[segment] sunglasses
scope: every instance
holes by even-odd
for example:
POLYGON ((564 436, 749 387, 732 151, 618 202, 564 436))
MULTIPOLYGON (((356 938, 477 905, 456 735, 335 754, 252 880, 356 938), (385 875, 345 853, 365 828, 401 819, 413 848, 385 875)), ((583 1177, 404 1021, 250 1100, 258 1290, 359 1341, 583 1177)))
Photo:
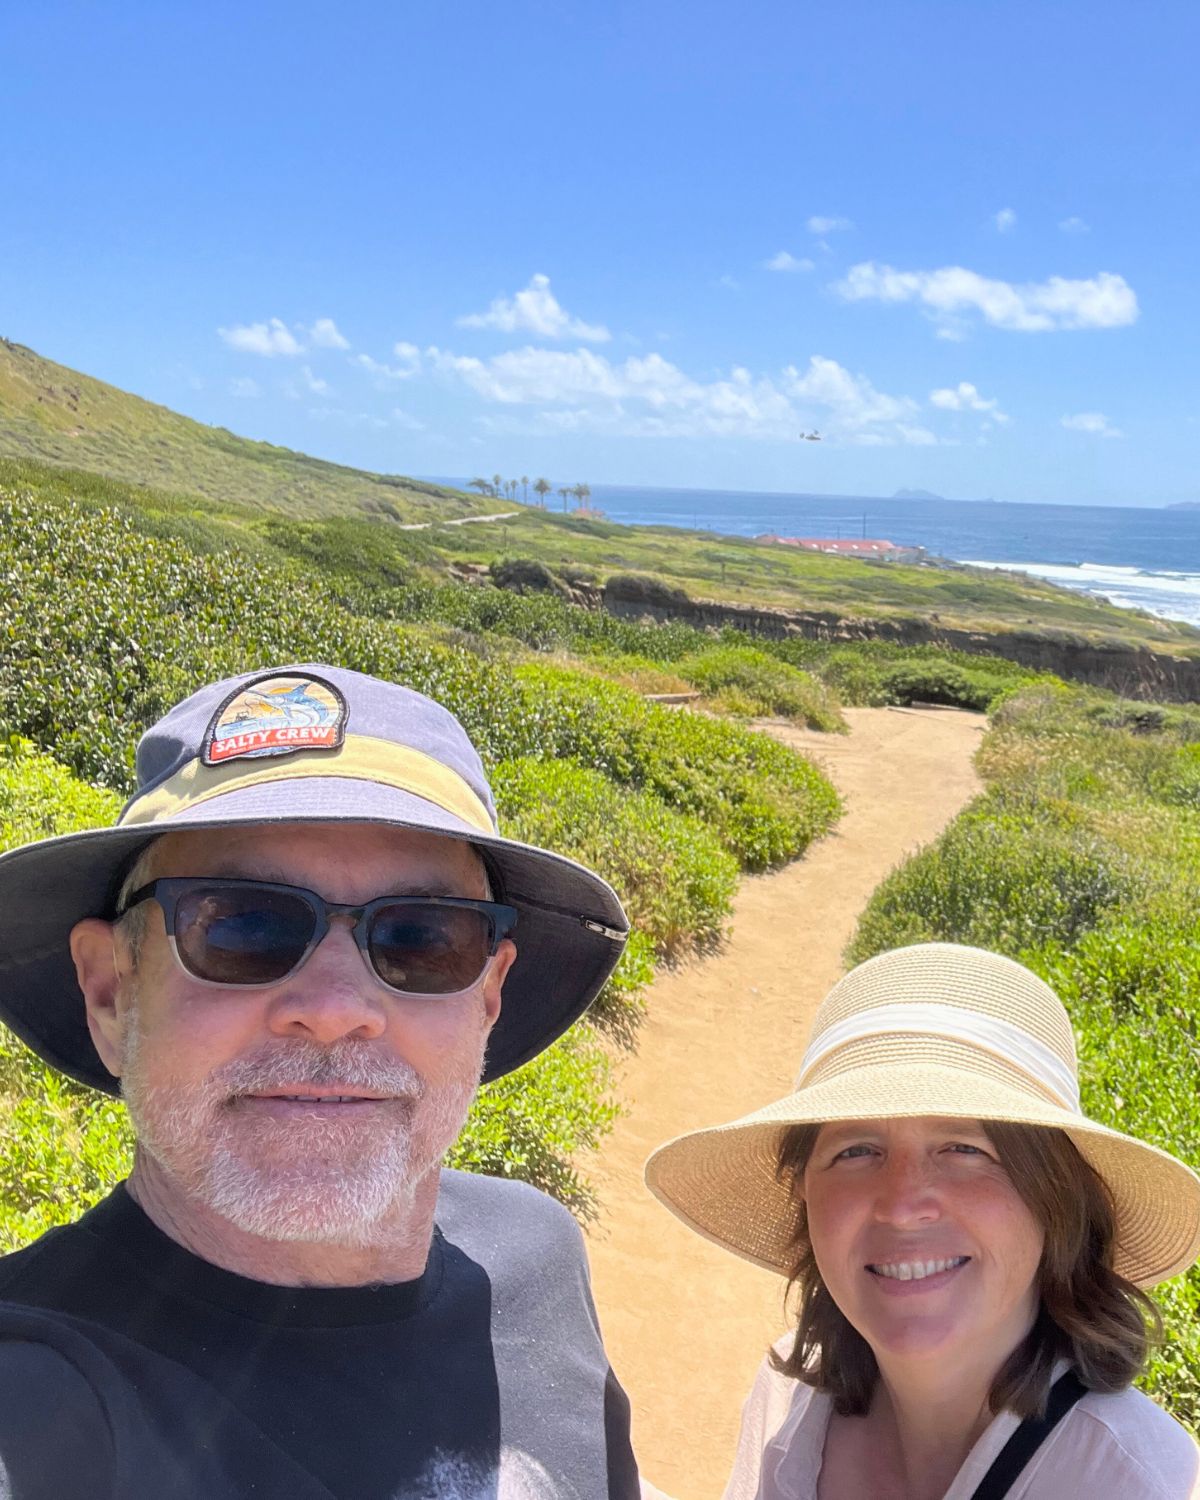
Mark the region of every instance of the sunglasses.
POLYGON ((298 971, 327 934, 333 917, 349 916, 356 943, 378 980, 391 990, 412 996, 454 996, 469 990, 482 977, 501 940, 516 926, 517 913, 513 907, 489 901, 453 897, 383 896, 362 904, 336 904, 303 887, 250 880, 181 877, 156 879, 132 894, 124 911, 150 898, 161 906, 172 951, 183 969, 198 980, 227 987, 261 987, 278 983, 298 971))

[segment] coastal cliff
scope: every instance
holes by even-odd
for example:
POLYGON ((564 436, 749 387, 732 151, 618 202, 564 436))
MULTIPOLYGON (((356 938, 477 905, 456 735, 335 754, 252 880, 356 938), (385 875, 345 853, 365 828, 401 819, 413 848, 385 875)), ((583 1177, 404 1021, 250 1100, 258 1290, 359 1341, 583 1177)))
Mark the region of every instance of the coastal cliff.
POLYGON ((945 626, 936 616, 858 617, 827 610, 809 610, 692 598, 682 590, 638 575, 614 575, 603 587, 583 589, 577 601, 607 610, 618 617, 681 621, 701 628, 718 629, 728 626, 772 640, 796 636, 829 642, 877 639, 907 646, 938 646, 975 654, 999 656, 1025 666, 1136 698, 1186 702, 1200 702, 1200 660, 1159 652, 1116 638, 1092 638, 1059 628, 972 630, 945 626))

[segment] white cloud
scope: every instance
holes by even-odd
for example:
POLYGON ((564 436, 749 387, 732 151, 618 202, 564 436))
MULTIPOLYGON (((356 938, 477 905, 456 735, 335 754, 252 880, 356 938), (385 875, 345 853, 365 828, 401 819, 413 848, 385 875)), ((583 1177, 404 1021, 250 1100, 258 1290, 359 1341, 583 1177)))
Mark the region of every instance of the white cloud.
POLYGON ((820 236, 835 232, 848 230, 854 227, 852 223, 848 218, 837 216, 825 216, 815 215, 808 218, 806 227, 810 233, 820 236))
POLYGON ((902 441, 910 445, 926 446, 937 445, 940 441, 935 434, 926 428, 901 423, 898 428, 902 441))
POLYGON ((316 395, 332 395, 331 388, 326 380, 316 376, 307 364, 300 367, 300 378, 303 384, 303 391, 298 388, 294 382, 289 382, 284 388, 286 394, 295 399, 300 399, 305 392, 316 395))
POLYGON ((235 377, 229 381, 230 394, 239 398, 258 398, 261 394, 261 389, 256 381, 248 377, 235 377))
POLYGON ((240 351, 270 357, 279 356, 299 356, 303 351, 303 347, 280 319, 272 318, 268 321, 245 325, 235 325, 229 328, 222 327, 218 329, 219 336, 231 347, 240 351))
POLYGON ((1090 279, 1070 279, 1054 276, 1041 283, 1016 284, 988 278, 956 265, 931 271, 902 272, 870 261, 857 265, 832 289, 849 301, 920 302, 945 326, 960 327, 962 319, 973 311, 994 327, 1019 331, 1119 327, 1135 322, 1139 312, 1136 294, 1122 276, 1103 272, 1090 279))
POLYGON ((393 346, 393 354, 400 362, 395 366, 377 360, 365 353, 360 353, 351 357, 351 362, 363 369, 381 381, 410 379, 419 372, 421 365, 420 350, 414 345, 401 341, 393 346))
POLYGON ((309 337, 313 347, 346 350, 350 349, 350 343, 341 333, 332 318, 320 318, 309 328, 309 337))
POLYGON ((740 292, 741 288, 740 284, 732 275, 724 274, 717 279, 716 285, 726 290, 734 292, 740 292))
POLYGON ((972 411, 989 415, 992 421, 1002 424, 1009 422, 1008 416, 1000 410, 998 400, 983 398, 973 383, 962 381, 957 387, 936 389, 930 393, 930 403, 938 409, 956 411, 972 411))
POLYGON ((1119 438, 1124 436, 1123 432, 1110 424, 1108 419, 1104 414, 1097 412, 1084 412, 1061 417, 1061 426, 1068 429, 1106 438, 1119 438))
POLYGON ((807 258, 798 258, 785 250, 781 250, 764 263, 764 268, 772 271, 798 273, 811 272, 814 268, 814 262, 807 258))
MULTIPOLYGON (((865 377, 851 373, 832 359, 815 355, 804 368, 789 365, 776 375, 758 375, 736 366, 726 376, 708 381, 694 379, 657 353, 612 361, 591 350, 563 351, 529 347, 482 359, 432 348, 425 352, 431 369, 443 379, 462 382, 488 403, 510 408, 537 408, 533 418, 537 431, 582 431, 645 436, 717 436, 795 442, 817 425, 829 440, 853 444, 929 444, 938 438, 912 421, 920 407, 914 400, 878 392, 865 377)), ((491 431, 515 431, 512 418, 485 418, 491 431)))
POLYGON ((1058 228, 1063 232, 1069 234, 1085 234, 1090 232, 1090 226, 1081 218, 1077 216, 1070 216, 1058 222, 1058 228))
POLYGON ((1010 233, 1017 225, 1017 213, 1011 208, 1003 208, 994 215, 993 223, 998 232, 1004 234, 1010 233))
POLYGON ((590 342, 607 342, 611 337, 608 329, 600 325, 590 325, 568 314, 551 292, 549 278, 543 274, 534 274, 528 286, 510 298, 500 297, 494 299, 485 313, 467 315, 457 319, 457 325, 466 328, 494 329, 506 332, 522 330, 551 339, 575 338, 590 342))
POLYGON ((331 422, 352 428, 367 428, 375 430, 399 429, 414 432, 425 430, 425 425, 398 408, 394 408, 387 415, 371 412, 353 412, 330 406, 308 408, 308 416, 315 420, 331 422))

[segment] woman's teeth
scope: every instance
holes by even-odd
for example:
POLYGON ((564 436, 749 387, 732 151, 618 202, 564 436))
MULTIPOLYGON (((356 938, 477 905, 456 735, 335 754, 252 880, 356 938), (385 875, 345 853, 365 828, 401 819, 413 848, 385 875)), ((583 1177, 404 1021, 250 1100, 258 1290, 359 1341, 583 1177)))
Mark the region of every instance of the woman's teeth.
POLYGON ((964 1265, 970 1257, 960 1256, 947 1259, 877 1264, 872 1264, 867 1267, 873 1273, 886 1278, 905 1281, 922 1279, 935 1274, 964 1265))

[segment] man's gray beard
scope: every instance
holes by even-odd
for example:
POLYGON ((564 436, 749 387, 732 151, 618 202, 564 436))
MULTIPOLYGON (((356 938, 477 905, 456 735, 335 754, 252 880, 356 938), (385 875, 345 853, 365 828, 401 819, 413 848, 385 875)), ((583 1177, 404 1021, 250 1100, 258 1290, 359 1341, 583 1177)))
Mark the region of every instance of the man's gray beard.
POLYGON ((391 1221, 409 1206, 419 1183, 437 1165, 463 1125, 482 1071, 486 1032, 482 1026, 473 1067, 431 1091, 413 1067, 397 1058, 381 1057, 370 1044, 343 1039, 327 1047, 300 1038, 280 1039, 214 1071, 199 1083, 167 1079, 151 1085, 144 1075, 144 1039, 135 1000, 127 1021, 122 1060, 122 1088, 138 1143, 179 1186, 241 1230, 267 1240, 334 1244, 365 1248, 387 1239, 391 1221), (349 1107, 346 1119, 312 1117, 291 1121, 239 1112, 238 1097, 299 1084, 329 1087, 330 1093, 353 1092, 356 1087, 388 1096, 389 1103, 349 1107))

